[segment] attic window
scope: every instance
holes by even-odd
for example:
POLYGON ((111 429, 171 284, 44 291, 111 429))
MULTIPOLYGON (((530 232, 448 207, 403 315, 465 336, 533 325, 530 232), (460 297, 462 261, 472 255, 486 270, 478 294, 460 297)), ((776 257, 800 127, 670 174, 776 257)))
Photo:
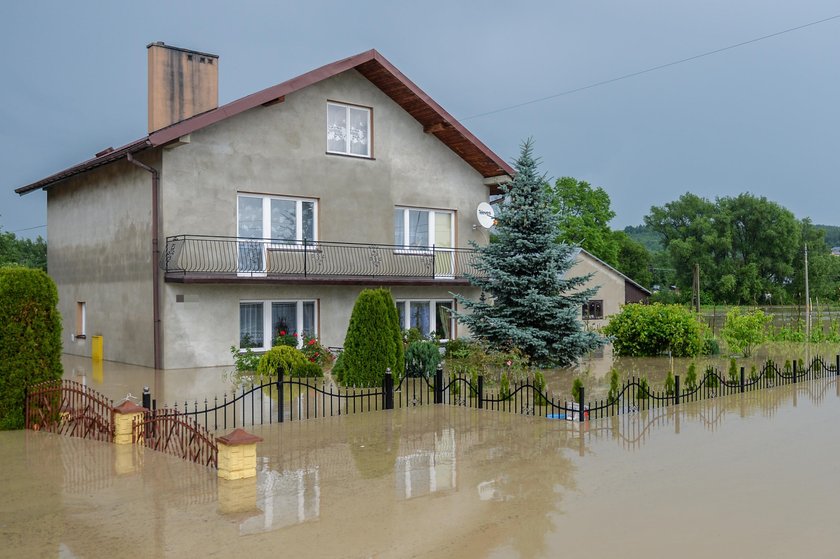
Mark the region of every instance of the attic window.
POLYGON ((367 158, 371 158, 371 108, 327 102, 327 152, 367 158))

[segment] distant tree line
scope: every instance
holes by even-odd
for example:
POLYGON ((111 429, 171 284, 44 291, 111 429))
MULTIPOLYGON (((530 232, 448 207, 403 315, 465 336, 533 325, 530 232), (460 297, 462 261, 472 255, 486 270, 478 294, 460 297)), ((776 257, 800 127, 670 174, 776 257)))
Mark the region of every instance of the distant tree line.
POLYGON ((12 264, 20 265, 26 267, 40 269, 47 272, 47 241, 40 236, 35 240, 23 238, 18 238, 13 232, 4 232, 0 229, 0 266, 12 264))
POLYGON ((608 224, 615 215, 605 189, 565 176, 547 187, 553 197, 555 211, 559 218, 558 241, 583 248, 640 284, 659 292, 654 298, 666 302, 690 300, 695 264, 699 265, 701 277, 701 302, 728 304, 803 304, 805 295, 804 254, 807 243, 809 264, 809 287, 812 300, 840 301, 840 257, 830 256, 831 247, 840 245, 840 227, 813 224, 808 218, 799 220, 788 210, 775 202, 747 193, 710 200, 688 193, 662 206, 653 206, 641 225, 614 232, 608 224))

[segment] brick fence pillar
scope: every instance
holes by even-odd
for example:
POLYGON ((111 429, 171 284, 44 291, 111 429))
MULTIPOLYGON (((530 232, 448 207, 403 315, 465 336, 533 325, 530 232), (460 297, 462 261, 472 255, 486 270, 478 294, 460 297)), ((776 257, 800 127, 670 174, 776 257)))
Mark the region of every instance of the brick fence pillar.
POLYGON ((251 434, 239 427, 227 435, 217 438, 218 448, 218 477, 228 480, 256 477, 256 443, 263 441, 261 437, 251 434))

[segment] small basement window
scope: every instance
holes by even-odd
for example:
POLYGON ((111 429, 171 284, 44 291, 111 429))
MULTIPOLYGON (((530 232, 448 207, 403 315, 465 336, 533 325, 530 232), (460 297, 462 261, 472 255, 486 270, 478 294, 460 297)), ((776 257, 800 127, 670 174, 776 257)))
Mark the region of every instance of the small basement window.
POLYGON ((86 302, 76 302, 75 329, 75 333, 74 337, 78 339, 86 339, 86 302))

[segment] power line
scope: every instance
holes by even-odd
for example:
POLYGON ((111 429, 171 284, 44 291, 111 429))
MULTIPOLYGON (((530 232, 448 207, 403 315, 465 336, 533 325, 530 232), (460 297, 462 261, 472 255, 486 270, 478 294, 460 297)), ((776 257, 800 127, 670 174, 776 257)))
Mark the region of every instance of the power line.
POLYGON ((15 233, 25 231, 43 228, 47 227, 46 223, 43 225, 36 226, 25 228, 20 229, 12 231, 11 232, 11 233, 15 233))
POLYGON ((645 74, 730 50, 802 29, 834 20, 840 18, 840 13, 829 17, 748 40, 678 60, 604 80, 539 98, 473 115, 459 119, 463 121, 499 113, 586 90, 645 74))

